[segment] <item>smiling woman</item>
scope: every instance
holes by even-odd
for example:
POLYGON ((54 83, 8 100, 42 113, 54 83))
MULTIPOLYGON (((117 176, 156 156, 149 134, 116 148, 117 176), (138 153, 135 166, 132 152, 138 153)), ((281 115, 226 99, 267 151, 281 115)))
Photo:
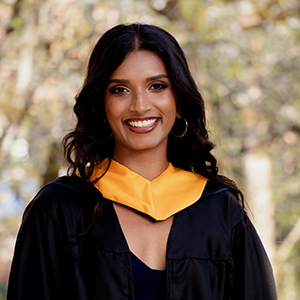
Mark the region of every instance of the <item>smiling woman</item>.
MULTIPOLYGON (((167 151, 168 137, 176 119, 177 111, 177 102, 175 93, 168 76, 166 68, 160 57, 150 51, 142 50, 132 52, 126 57, 122 63, 112 74, 104 98, 104 103, 107 120, 112 131, 115 139, 113 158, 124 165, 128 166, 130 169, 134 169, 133 163, 143 157, 144 160, 155 157, 160 163, 164 161, 164 168, 168 166, 167 151)), ((147 168, 139 164, 135 164, 138 169, 134 170, 139 174, 150 180, 154 178, 158 175, 155 164, 152 161, 147 168)))
POLYGON ((244 196, 233 181, 218 173, 217 161, 211 153, 214 145, 209 139, 206 127, 204 102, 191 75, 183 52, 175 39, 166 31, 153 25, 131 24, 117 26, 106 32, 100 39, 92 52, 84 85, 77 96, 74 111, 77 117, 77 126, 64 139, 65 154, 70 166, 68 176, 61 177, 44 187, 27 207, 17 240, 8 289, 8 300, 42 299, 105 300, 113 299, 148 300, 168 299, 177 300, 227 300, 272 300, 277 298, 271 266, 259 238, 244 209, 244 196))

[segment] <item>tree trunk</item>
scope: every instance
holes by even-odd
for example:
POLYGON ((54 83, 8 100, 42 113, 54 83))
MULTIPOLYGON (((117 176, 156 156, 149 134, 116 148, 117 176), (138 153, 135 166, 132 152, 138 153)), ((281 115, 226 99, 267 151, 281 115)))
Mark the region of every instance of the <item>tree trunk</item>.
POLYGON ((246 188, 248 204, 250 209, 249 216, 257 230, 258 233, 263 243, 271 261, 273 261, 276 248, 275 239, 274 205, 272 201, 271 174, 271 159, 265 154, 248 153, 244 157, 244 168, 245 172, 246 188))

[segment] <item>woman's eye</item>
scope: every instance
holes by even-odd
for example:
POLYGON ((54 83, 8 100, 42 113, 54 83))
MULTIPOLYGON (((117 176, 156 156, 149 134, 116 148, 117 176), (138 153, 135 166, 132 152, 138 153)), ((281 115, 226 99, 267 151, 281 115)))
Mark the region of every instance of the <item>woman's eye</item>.
POLYGON ((153 84, 150 88, 150 89, 155 90, 162 90, 166 88, 167 86, 167 85, 160 83, 157 83, 153 84))
POLYGON ((128 89, 124 87, 114 87, 113 89, 112 87, 109 91, 110 93, 117 94, 121 94, 129 91, 128 90, 128 89))

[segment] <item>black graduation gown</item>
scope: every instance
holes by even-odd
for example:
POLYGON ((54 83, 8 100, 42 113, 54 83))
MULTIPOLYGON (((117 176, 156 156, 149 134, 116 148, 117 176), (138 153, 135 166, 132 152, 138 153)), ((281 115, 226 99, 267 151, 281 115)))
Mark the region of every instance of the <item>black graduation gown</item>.
MULTIPOLYGON (((85 191, 67 177, 62 177, 42 189, 28 206, 25 211, 16 244, 9 282, 7 300, 133 300, 133 291, 130 252, 111 201, 103 198, 100 192, 95 188, 85 191), (80 234, 91 221, 95 201, 102 197, 102 211, 96 226, 87 234, 82 236, 80 234)), ((277 300, 272 270, 267 256, 255 230, 245 213, 229 190, 214 186, 208 182, 200 199, 193 205, 175 214, 167 246, 166 268, 167 280, 167 299, 178 300, 227 300, 231 299, 240 300, 277 300)))

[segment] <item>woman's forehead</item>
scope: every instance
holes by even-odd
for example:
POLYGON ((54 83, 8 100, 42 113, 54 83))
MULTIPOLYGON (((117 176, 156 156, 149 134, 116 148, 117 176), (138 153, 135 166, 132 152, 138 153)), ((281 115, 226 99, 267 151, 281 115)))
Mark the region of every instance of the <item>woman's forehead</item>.
POLYGON ((117 79, 124 79, 129 76, 129 77, 134 74, 139 73, 145 77, 150 77, 155 76, 160 74, 164 75, 168 75, 167 70, 163 61, 158 55, 151 51, 145 50, 141 50, 137 51, 133 51, 126 56, 124 60, 118 68, 111 74, 111 79, 119 78, 117 79))

